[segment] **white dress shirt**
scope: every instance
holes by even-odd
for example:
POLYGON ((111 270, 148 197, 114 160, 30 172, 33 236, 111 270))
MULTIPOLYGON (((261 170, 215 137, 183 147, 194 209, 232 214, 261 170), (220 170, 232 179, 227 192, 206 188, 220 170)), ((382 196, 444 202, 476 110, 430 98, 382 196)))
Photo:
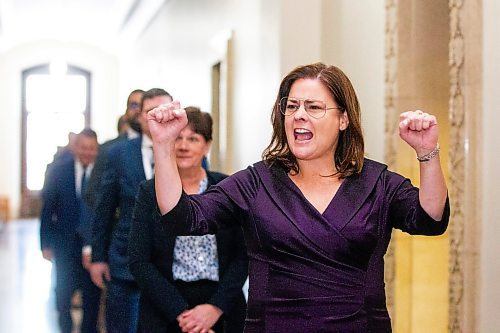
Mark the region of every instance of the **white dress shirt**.
MULTIPOLYGON (((81 189, 81 181, 84 170, 84 168, 80 161, 79 162, 76 158, 75 161, 75 188, 77 196, 80 197, 82 196, 81 189)), ((94 163, 90 163, 85 170, 85 176, 87 180, 88 180, 91 174, 92 170, 94 166, 94 163)))
POLYGON ((152 167, 154 164, 154 159, 152 145, 152 141, 147 135, 143 134, 142 137, 141 151, 142 153, 142 159, 145 175, 148 180, 152 178, 154 174, 154 168, 152 167))

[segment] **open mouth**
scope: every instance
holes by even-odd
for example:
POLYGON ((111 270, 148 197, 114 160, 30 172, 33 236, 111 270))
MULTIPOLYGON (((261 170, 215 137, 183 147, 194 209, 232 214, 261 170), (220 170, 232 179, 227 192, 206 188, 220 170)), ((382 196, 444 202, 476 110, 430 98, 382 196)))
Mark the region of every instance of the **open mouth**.
POLYGON ((312 139, 313 135, 314 134, 310 131, 306 129, 300 128, 298 128, 294 130, 294 139, 297 141, 307 141, 312 139))

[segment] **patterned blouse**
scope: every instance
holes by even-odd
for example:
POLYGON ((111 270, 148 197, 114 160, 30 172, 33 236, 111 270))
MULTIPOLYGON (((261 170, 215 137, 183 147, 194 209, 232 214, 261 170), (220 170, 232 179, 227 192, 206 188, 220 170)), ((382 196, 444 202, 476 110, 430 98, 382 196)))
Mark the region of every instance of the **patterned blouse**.
MULTIPOLYGON (((187 282, 191 282, 205 279, 215 281, 219 281, 219 268, 216 239, 215 235, 205 235, 201 236, 177 236, 174 249, 173 268, 172 266, 174 280, 182 280, 187 282)), ((204 178, 200 183, 199 189, 199 193, 204 192, 208 186, 208 179, 204 178)))

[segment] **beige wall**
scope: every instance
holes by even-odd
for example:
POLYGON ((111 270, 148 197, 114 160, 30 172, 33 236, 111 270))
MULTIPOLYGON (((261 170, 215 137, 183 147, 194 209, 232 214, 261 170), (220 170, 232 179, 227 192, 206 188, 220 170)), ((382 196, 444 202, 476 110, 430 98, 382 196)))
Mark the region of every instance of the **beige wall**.
POLYGON ((156 85, 166 89, 185 105, 196 104, 206 110, 210 109, 210 68, 219 58, 216 40, 230 30, 233 34, 234 47, 233 100, 233 117, 231 125, 238 133, 231 138, 233 167, 231 171, 243 168, 260 159, 261 153, 268 143, 271 135, 270 114, 281 78, 295 66, 320 61, 338 65, 350 76, 357 91, 364 110, 363 116, 368 155, 382 161, 383 153, 383 116, 384 0, 378 0, 362 5, 345 0, 330 1, 322 0, 305 1, 301 0, 272 0, 246 1, 224 0, 205 2, 190 0, 170 0, 162 10, 127 57, 121 57, 123 82, 135 82, 145 90, 156 85), (349 28, 340 28, 340 23, 349 23, 349 28), (339 17, 345 17, 339 24, 339 17))
POLYGON ((369 157, 379 161, 383 161, 384 151, 383 137, 384 133, 384 120, 385 116, 384 101, 385 84, 384 80, 385 60, 385 0, 357 1, 332 1, 324 0, 323 5, 323 12, 324 18, 322 34, 322 59, 340 67, 350 78, 359 98, 362 111, 362 120, 365 138, 366 152, 369 157))
POLYGON ((499 257, 500 251, 500 207, 498 200, 500 193, 499 171, 500 167, 500 133, 499 129, 500 119, 500 46, 498 35, 500 24, 498 18, 500 14, 500 2, 496 0, 483 0, 483 67, 483 117, 481 124, 483 131, 481 143, 483 160, 479 163, 482 167, 482 179, 479 180, 482 185, 482 205, 481 209, 483 218, 481 226, 480 257, 480 267, 479 332, 500 332, 500 317, 498 311, 500 307, 500 261, 499 257))
MULTIPOLYGON (((398 3, 398 86, 395 102, 400 111, 420 109, 435 115, 439 122, 441 152, 439 157, 444 168, 448 163, 447 155, 449 143, 448 108, 449 95, 448 52, 449 34, 448 5, 446 0, 417 0, 398 3)), ((397 231, 395 235, 396 280, 395 285, 395 317, 393 322, 394 332, 445 332, 448 325, 448 233, 438 237, 423 237, 413 236, 397 231)), ((411 179, 415 185, 419 185, 419 164, 416 160, 414 150, 400 140, 397 151, 397 171, 411 179)), ((444 176, 448 177, 446 167, 444 176)))
POLYGON ((146 90, 154 86, 163 87, 184 105, 197 105, 210 112, 211 100, 211 67, 222 58, 223 41, 229 34, 233 33, 233 65, 234 69, 233 76, 234 117, 230 128, 238 129, 238 136, 232 137, 234 168, 239 169, 259 159, 270 135, 269 112, 272 105, 279 75, 277 23, 272 20, 279 4, 275 1, 233 1, 227 0, 204 2, 191 0, 177 1, 173 0, 167 3, 136 45, 129 58, 122 62, 122 72, 129 72, 124 79, 128 82, 136 82, 146 90), (260 6, 267 3, 265 8, 260 6))

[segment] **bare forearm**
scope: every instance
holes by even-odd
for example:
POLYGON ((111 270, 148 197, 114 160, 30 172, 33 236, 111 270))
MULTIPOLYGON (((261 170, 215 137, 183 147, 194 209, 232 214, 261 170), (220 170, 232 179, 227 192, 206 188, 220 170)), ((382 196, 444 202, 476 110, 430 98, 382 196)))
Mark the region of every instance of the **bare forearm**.
POLYGON ((435 220, 441 220, 444 210, 447 194, 447 190, 442 170, 440 165, 438 140, 439 134, 439 128, 437 119, 434 115, 423 112, 420 110, 403 112, 400 116, 399 131, 400 137, 414 149, 420 164, 420 189, 419 196, 420 204, 427 214, 435 220))
POLYGON ((447 194, 447 189, 443 173, 441 167, 439 156, 437 156, 426 162, 420 162, 420 188, 419 197, 422 208, 435 220, 441 220, 444 210, 447 194))
POLYGON ((155 179, 156 195, 161 214, 167 214, 178 202, 182 193, 182 185, 178 171, 175 158, 174 143, 163 146, 154 145, 155 163, 155 179))

